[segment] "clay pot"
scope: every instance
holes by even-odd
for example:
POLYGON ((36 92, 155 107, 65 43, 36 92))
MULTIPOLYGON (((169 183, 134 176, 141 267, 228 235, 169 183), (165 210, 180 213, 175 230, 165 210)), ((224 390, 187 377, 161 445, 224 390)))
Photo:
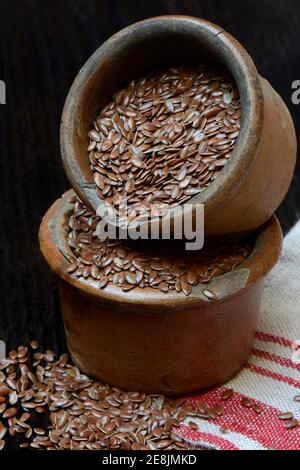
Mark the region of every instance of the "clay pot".
POLYGON ((205 225, 206 235, 240 235, 252 231, 268 220, 282 201, 291 181, 296 157, 296 141, 294 127, 289 113, 283 101, 266 80, 260 77, 249 55, 234 38, 219 27, 201 19, 183 16, 164 16, 149 19, 133 24, 114 35, 93 54, 79 72, 69 92, 63 112, 61 130, 61 148, 64 167, 72 186, 84 202, 95 209, 103 203, 98 196, 89 164, 87 148, 88 144, 87 134, 101 108, 111 100, 113 94, 132 79, 169 65, 208 63, 216 64, 225 68, 233 75, 240 92, 242 109, 241 130, 231 158, 216 180, 204 191, 190 199, 192 204, 205 203, 205 225))
POLYGON ((263 289, 263 278, 277 261, 281 248, 282 237, 279 223, 274 215, 254 235, 254 248, 252 254, 234 271, 217 277, 204 286, 217 294, 219 300, 209 301, 203 294, 203 285, 194 287, 192 294, 188 297, 181 293, 165 293, 149 288, 138 288, 124 293, 120 287, 108 285, 103 291, 97 287, 97 281, 79 279, 75 276, 67 273, 71 252, 66 242, 66 221, 72 207, 68 201, 74 191, 70 191, 52 205, 44 217, 39 231, 40 245, 45 259, 59 278, 61 291, 61 305, 68 345, 73 361, 83 372, 100 380, 128 390, 160 393, 171 395, 190 392, 224 382, 239 370, 248 357, 254 335, 263 289))

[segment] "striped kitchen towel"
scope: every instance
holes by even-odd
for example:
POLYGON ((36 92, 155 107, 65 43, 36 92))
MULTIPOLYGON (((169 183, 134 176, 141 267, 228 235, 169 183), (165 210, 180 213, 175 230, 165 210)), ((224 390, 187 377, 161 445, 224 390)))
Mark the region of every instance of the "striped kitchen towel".
POLYGON ((297 419, 300 423, 300 402, 296 401, 300 394, 300 221, 285 238, 283 250, 280 260, 266 280, 266 286, 261 307, 260 318, 252 351, 248 362, 240 373, 225 385, 188 398, 187 403, 196 409, 201 401, 209 408, 220 402, 223 409, 221 416, 206 420, 195 417, 187 419, 177 431, 185 440, 198 446, 222 450, 300 450, 300 425, 297 426, 297 419), (222 394, 229 389, 233 389, 233 394, 226 400, 221 400, 222 394), (191 419, 198 424, 198 430, 192 430, 188 423, 191 419), (278 418, 285 413, 293 414, 285 416, 290 420, 285 420, 278 418), (249 400, 253 406, 249 407, 249 400), (290 428, 285 427, 289 423, 290 428))

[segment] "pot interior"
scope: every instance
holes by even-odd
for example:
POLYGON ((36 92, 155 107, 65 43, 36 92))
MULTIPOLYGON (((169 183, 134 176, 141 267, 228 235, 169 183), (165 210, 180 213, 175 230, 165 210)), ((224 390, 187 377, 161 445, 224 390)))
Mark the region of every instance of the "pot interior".
MULTIPOLYGON (((88 131, 93 127, 93 123, 103 106, 110 102, 115 92, 124 87, 132 80, 159 69, 174 65, 195 65, 200 63, 215 65, 224 69, 232 75, 240 91, 242 112, 240 134, 231 158, 218 177, 219 185, 234 168, 238 162, 236 156, 245 148, 253 104, 252 91, 249 82, 252 74, 257 72, 249 56, 233 38, 219 28, 204 21, 186 17, 163 17, 137 23, 119 32, 103 44, 91 57, 78 74, 67 100, 63 117, 62 140, 62 152, 66 171, 74 189, 86 202, 97 208, 101 201, 96 194, 88 157, 88 131), (93 188, 89 196, 84 190, 88 187, 93 188)), ((207 189, 192 199, 196 202, 206 202, 207 197, 213 193, 212 189, 217 185, 213 182, 207 189)))

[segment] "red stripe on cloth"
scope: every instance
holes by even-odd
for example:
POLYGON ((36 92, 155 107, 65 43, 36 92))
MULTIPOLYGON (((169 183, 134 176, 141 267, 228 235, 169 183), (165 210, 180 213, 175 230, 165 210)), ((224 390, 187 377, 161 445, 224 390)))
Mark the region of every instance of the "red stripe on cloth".
POLYGON ((254 348, 251 351, 251 355, 265 359, 286 367, 292 368, 298 371, 300 371, 300 364, 297 364, 291 360, 272 353, 254 348))
POLYGON ((260 331, 256 331, 255 336, 256 339, 267 342, 271 342, 287 347, 292 348, 293 342, 283 337, 274 335, 260 331))
POLYGON ((209 433, 198 431, 191 430, 188 426, 182 424, 178 430, 175 432, 182 437, 199 445, 201 444, 205 445, 206 444, 215 448, 222 450, 241 450, 231 442, 221 437, 209 433))
POLYGON ((263 376, 271 378, 278 381, 286 383, 291 386, 295 388, 300 389, 300 381, 283 375, 279 373, 276 373, 266 368, 249 363, 248 362, 245 366, 245 367, 253 372, 263 376))
MULTIPOLYGON (((187 399, 187 402, 196 408, 198 400, 204 401, 208 407, 212 407, 216 403, 221 402, 224 410, 223 415, 214 419, 210 419, 209 422, 233 432, 238 433, 257 442, 266 449, 291 450, 300 450, 300 427, 292 429, 286 429, 282 421, 277 417, 285 410, 280 410, 251 398, 251 402, 259 404, 262 410, 262 414, 257 414, 254 410, 241 406, 241 399, 245 396, 235 391, 233 395, 229 400, 221 401, 221 396, 226 388, 220 387, 207 392, 187 399)), ((227 440, 230 440, 230 431, 227 436, 227 440)), ((202 425, 205 426, 205 421, 202 425)))

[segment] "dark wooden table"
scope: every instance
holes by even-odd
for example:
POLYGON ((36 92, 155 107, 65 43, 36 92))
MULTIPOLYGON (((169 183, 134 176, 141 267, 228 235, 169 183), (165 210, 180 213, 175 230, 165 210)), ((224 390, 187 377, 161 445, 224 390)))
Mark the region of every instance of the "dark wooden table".
MULTIPOLYGON (((42 215, 53 201, 69 186, 64 175, 60 159, 59 144, 59 121, 66 94, 79 68, 102 42, 119 29, 140 19, 161 14, 188 14, 205 18, 221 25, 240 40, 252 56, 261 74, 267 78, 282 96, 291 111, 298 133, 300 129, 300 108, 291 103, 291 82, 300 78, 300 4, 298 0, 195 0, 185 1, 175 0, 153 1, 97 0, 0 0, 0 79, 5 81, 7 86, 7 105, 0 105, 0 172, 1 230, 0 338, 8 342, 8 347, 14 347, 21 342, 28 342, 30 338, 37 337, 45 348, 50 347, 58 351, 65 350, 65 345, 56 284, 39 252, 37 234, 42 215)), ((300 202, 299 177, 300 167, 298 163, 293 182, 287 197, 277 212, 284 230, 288 231, 299 217, 300 202)))

